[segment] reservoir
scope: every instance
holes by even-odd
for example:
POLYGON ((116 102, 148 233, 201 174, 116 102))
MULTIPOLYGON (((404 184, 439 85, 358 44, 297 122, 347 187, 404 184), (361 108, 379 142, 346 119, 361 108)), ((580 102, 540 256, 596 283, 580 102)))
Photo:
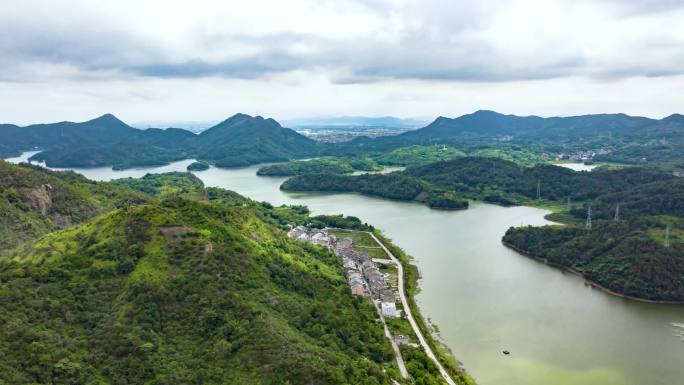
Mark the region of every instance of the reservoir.
MULTIPOLYGON (((253 199, 274 204, 305 204, 315 213, 339 213, 356 216, 380 229, 399 246, 413 256, 422 276, 417 299, 422 315, 438 327, 440 337, 480 385, 679 385, 684 383, 684 306, 641 303, 609 295, 585 285, 581 278, 523 256, 503 246, 499 240, 509 226, 547 224, 544 210, 527 207, 504 207, 475 203, 466 211, 438 211, 416 203, 391 201, 349 194, 284 193, 278 189, 284 178, 255 176, 258 166, 236 169, 212 168, 194 173, 207 185, 230 189, 253 199), (509 350, 511 355, 502 355, 503 350, 509 350)), ((75 169, 90 179, 103 180, 131 176, 138 177, 150 172, 184 171, 191 159, 160 167, 114 171, 109 168, 75 169)), ((25 154, 13 162, 29 157, 25 154)))

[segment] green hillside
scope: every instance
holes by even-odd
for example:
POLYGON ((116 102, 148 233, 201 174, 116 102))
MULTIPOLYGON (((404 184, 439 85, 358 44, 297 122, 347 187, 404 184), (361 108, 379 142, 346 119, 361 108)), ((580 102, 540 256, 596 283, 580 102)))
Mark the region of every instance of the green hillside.
POLYGON ((234 167, 266 162, 284 161, 314 155, 319 151, 315 142, 279 124, 275 120, 241 114, 237 114, 197 135, 185 130, 174 128, 161 129, 153 128, 141 130, 129 126, 111 114, 81 123, 65 122, 18 127, 14 125, 0 124, 0 153, 5 156, 16 155, 23 151, 41 148, 41 152, 33 156, 33 160, 44 161, 50 167, 80 167, 113 166, 117 168, 159 165, 187 158, 196 158, 224 167, 234 167))
POLYGON ((684 227, 684 222, 680 219, 668 219, 645 217, 628 221, 596 223, 590 231, 579 226, 554 226, 510 228, 503 237, 503 242, 526 254, 543 259, 555 265, 577 271, 589 280, 617 293, 637 298, 658 301, 684 301, 684 244, 681 231, 684 227), (664 238, 667 222, 673 227, 669 248, 664 246, 664 238))
POLYGON ((197 158, 209 161, 220 167, 235 167, 267 162, 284 161, 295 158, 301 158, 316 153, 316 143, 290 129, 282 127, 279 123, 272 119, 265 119, 259 116, 253 117, 243 114, 236 114, 230 118, 202 132, 198 137, 196 143, 191 151, 196 154, 197 158))
POLYGON ((147 174, 140 178, 129 178, 113 179, 110 183, 116 186, 120 186, 130 188, 158 198, 166 198, 174 196, 186 195, 203 196, 204 192, 204 185, 202 181, 192 173, 186 172, 167 172, 169 173, 151 174, 147 174))
MULTIPOLYGON (((323 174, 297 176, 286 181, 280 188, 295 191, 337 191, 358 192, 392 199, 421 201, 431 204, 431 200, 448 198, 457 203, 468 199, 474 199, 503 205, 548 203, 563 204, 569 196, 573 202, 589 201, 610 194, 617 194, 637 187, 642 188, 652 182, 671 183, 677 179, 670 175, 656 170, 634 167, 619 169, 598 170, 591 172, 578 172, 565 168, 543 164, 532 167, 524 167, 510 161, 496 158, 464 157, 408 168, 404 171, 387 174, 350 176, 340 175, 331 176, 323 174)), ((672 187, 668 191, 678 191, 672 187)))
POLYGON ((309 160, 291 161, 286 163, 282 163, 264 166, 258 169, 257 175, 264 176, 289 176, 311 174, 319 174, 323 173, 330 174, 350 174, 356 171, 378 171, 382 169, 374 160, 369 157, 339 158, 327 157, 322 157, 309 160))
POLYGON ((392 354, 370 302, 350 295, 337 257, 319 247, 289 240, 283 232, 261 220, 253 209, 175 198, 163 202, 121 209, 78 226, 45 236, 35 243, 16 250, 0 261, 0 382, 10 384, 40 383, 177 384, 389 384, 392 354))
POLYGON ((102 182, 94 182, 72 172, 58 172, 27 165, 13 165, 0 160, 0 252, 11 248, 54 230, 71 226, 118 207, 147 202, 149 198, 138 192, 125 188, 102 182))

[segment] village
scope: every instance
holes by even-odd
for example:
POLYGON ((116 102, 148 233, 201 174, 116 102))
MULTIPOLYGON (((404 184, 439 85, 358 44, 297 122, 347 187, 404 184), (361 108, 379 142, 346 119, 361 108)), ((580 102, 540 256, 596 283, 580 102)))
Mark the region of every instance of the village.
MULTIPOLYGON (((326 247, 341 258, 341 262, 352 294, 371 299, 379 306, 381 312, 384 317, 400 317, 396 304, 397 297, 396 290, 396 276, 390 278, 390 273, 382 273, 378 265, 390 265, 394 262, 386 258, 372 258, 368 251, 360 251, 364 246, 358 244, 353 238, 351 231, 349 237, 342 237, 347 234, 340 234, 344 230, 318 229, 312 229, 302 226, 293 227, 288 233, 288 236, 299 241, 306 241, 326 247)), ((369 252, 375 251, 368 246, 365 246, 369 252)))
POLYGON ((406 345, 415 348, 422 348, 428 357, 433 362, 448 385, 457 385, 444 368, 427 342, 409 307, 404 293, 403 268, 402 264, 382 242, 372 233, 340 229, 326 228, 320 229, 298 226, 289 228, 288 236, 296 240, 308 242, 326 247, 340 258, 352 294, 372 300, 377 310, 386 335, 395 353, 398 368, 403 378, 407 379, 409 375, 399 346, 406 345), (401 304, 401 308, 396 308, 397 300, 401 304))

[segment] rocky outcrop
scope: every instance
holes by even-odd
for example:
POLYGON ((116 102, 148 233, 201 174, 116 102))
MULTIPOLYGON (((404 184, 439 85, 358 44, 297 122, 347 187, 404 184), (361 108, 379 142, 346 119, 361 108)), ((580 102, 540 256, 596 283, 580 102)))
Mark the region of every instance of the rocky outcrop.
POLYGON ((47 215, 53 204, 52 197, 52 186, 49 184, 43 184, 34 188, 26 188, 19 190, 23 201, 28 204, 33 208, 39 211, 43 215, 47 215))

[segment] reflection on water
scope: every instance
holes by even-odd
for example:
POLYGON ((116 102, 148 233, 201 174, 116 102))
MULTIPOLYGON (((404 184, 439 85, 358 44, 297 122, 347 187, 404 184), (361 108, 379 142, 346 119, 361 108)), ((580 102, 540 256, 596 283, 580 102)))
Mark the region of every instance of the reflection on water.
MULTIPOLYGON (((588 286, 578 277, 527 258, 503 246, 499 240, 509 226, 546 224, 544 210, 527 207, 502 207, 478 203, 464 211, 446 211, 432 210, 418 203, 383 200, 352 194, 327 194, 285 193, 278 189, 285 177, 256 177, 257 166, 237 169, 212 168, 194 173, 207 185, 228 188, 256 200, 280 204, 305 204, 315 213, 342 213, 355 216, 382 229, 395 243, 414 256, 422 276, 417 300, 424 316, 430 318, 440 329, 441 336, 457 357, 482 385, 680 385, 684 376, 684 306, 648 304, 611 296, 588 286), (504 356, 501 350, 509 350, 512 354, 504 356)), ((117 171, 106 168, 76 170, 93 179, 104 180, 128 176, 141 176, 148 172, 184 171, 190 160, 162 167, 117 171)))

